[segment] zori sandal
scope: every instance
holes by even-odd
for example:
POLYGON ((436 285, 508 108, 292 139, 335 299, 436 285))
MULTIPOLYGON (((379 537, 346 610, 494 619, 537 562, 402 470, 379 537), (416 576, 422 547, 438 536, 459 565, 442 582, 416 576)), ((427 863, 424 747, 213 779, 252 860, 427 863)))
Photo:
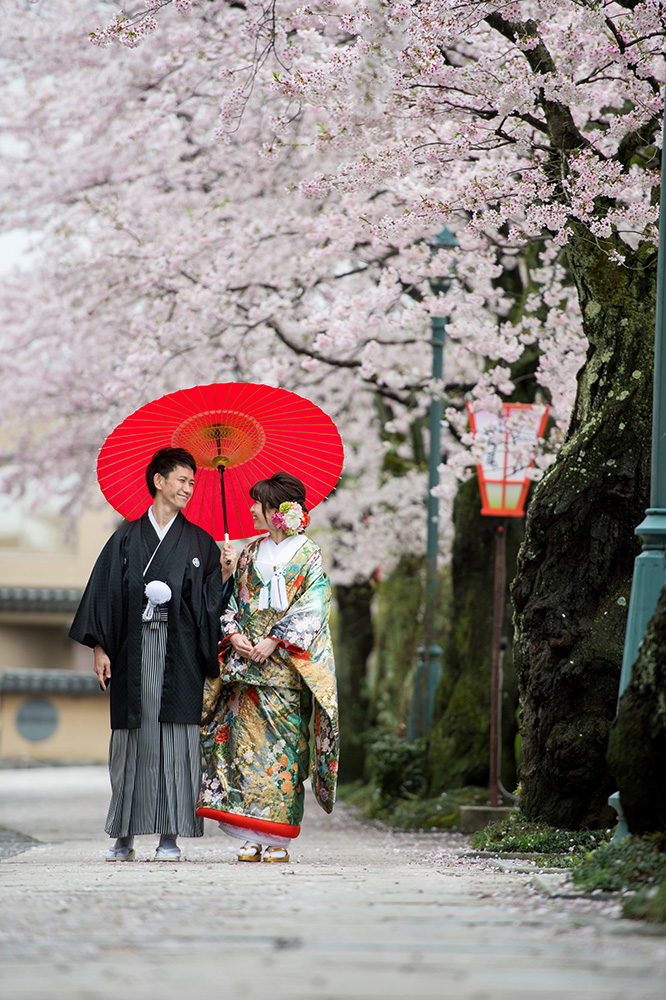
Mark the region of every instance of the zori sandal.
POLYGON ((290 858, 289 854, 285 848, 270 846, 265 849, 263 861, 268 862, 289 862, 290 858))
POLYGON ((153 858, 153 861, 164 862, 178 862, 184 859, 180 849, 178 846, 172 847, 168 847, 161 845, 157 847, 156 852, 153 858))
POLYGON ((240 862, 258 862, 262 860, 261 855, 261 845, 251 841, 247 841, 240 849, 237 856, 237 860, 240 862))
POLYGON ((113 847, 108 850, 104 859, 108 862, 131 862, 135 860, 135 849, 125 846, 113 847))

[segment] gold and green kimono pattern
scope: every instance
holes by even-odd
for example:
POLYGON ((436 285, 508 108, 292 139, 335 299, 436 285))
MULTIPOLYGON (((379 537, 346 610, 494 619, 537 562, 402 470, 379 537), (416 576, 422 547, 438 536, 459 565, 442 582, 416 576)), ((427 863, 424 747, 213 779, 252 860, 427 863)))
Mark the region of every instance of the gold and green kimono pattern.
POLYGON ((303 782, 309 771, 313 790, 320 805, 329 813, 333 808, 338 768, 339 742, 335 669, 329 625, 331 587, 323 569, 320 549, 308 538, 286 566, 285 580, 289 605, 286 611, 258 610, 259 594, 264 582, 254 567, 259 540, 248 544, 239 558, 233 598, 221 620, 223 648, 219 678, 205 681, 202 727, 202 747, 205 764, 200 807, 298 826, 303 810, 303 782), (238 655, 225 640, 239 631, 255 642, 269 634, 281 643, 265 664, 258 664, 238 655), (312 706, 314 745, 310 754, 309 725, 312 706))

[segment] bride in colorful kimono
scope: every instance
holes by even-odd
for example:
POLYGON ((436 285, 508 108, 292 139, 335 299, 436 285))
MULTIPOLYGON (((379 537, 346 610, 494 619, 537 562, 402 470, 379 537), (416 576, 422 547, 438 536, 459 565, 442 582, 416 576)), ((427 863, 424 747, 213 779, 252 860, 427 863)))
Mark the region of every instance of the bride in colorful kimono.
POLYGON ((304 782, 309 774, 316 799, 325 812, 332 812, 335 796, 339 747, 335 670, 329 625, 331 591, 329 579, 323 571, 321 549, 302 532, 309 522, 304 483, 288 473, 280 472, 258 482, 248 491, 253 503, 250 509, 256 530, 269 533, 247 544, 238 560, 233 597, 221 619, 220 676, 206 681, 202 722, 204 773, 198 815, 215 819, 226 833, 244 841, 238 853, 238 861, 261 861, 280 861, 289 861, 288 845, 299 834, 304 802, 304 782))

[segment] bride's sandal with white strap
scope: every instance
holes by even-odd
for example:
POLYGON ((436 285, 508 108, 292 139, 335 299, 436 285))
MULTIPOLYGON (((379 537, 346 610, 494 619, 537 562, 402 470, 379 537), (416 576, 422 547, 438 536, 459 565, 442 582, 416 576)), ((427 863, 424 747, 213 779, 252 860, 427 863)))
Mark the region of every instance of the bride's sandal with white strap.
POLYGON ((240 849, 237 856, 237 861, 250 862, 258 862, 262 860, 261 853, 261 845, 251 841, 247 841, 240 849))
POLYGON ((290 858, 289 854, 285 848, 273 846, 268 846, 264 853, 264 862, 289 862, 290 858))

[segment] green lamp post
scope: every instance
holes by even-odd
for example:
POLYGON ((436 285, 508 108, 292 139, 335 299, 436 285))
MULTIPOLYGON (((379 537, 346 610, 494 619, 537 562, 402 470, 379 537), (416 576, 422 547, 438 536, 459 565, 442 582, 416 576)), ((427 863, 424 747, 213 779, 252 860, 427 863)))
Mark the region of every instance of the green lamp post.
MULTIPOLYGON (((662 156, 662 173, 660 199, 655 340, 650 507, 646 511, 645 519, 634 529, 642 544, 642 551, 635 560, 618 697, 618 702, 631 679, 634 664, 648 623, 655 611, 660 593, 665 583, 666 527, 666 400, 666 285, 666 175, 662 156)), ((617 791, 608 800, 618 813, 618 822, 613 839, 616 842, 630 835, 617 791)), ((666 118, 663 133, 666 142, 666 118)))
MULTIPOLYGON (((430 437, 427 509, 427 538, 423 640, 417 651, 417 662, 415 670, 413 693, 408 722, 408 736, 412 739, 425 735, 432 721, 435 695, 442 671, 441 658, 443 652, 435 638, 435 620, 438 592, 437 560, 438 538, 439 499, 432 495, 432 489, 439 484, 439 465, 441 461, 441 424, 443 416, 443 400, 440 393, 435 392, 431 400, 429 414, 429 433, 430 437)), ((433 354, 432 367, 432 380, 441 381, 443 377, 443 358, 447 319, 443 317, 432 317, 431 324, 433 354)), ((445 226, 433 241, 434 248, 454 249, 459 243, 445 226)), ((434 292, 445 292, 450 286, 451 278, 441 278, 430 281, 434 292)))

